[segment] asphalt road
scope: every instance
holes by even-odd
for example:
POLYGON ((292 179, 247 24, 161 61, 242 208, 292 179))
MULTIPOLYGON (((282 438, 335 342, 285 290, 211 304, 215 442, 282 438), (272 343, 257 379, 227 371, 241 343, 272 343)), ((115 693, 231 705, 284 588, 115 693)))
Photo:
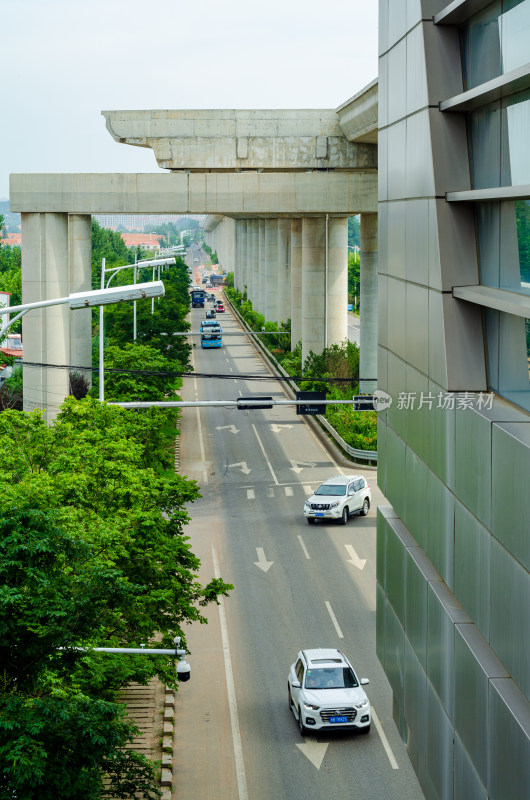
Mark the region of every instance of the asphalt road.
MULTIPOLYGON (((360 469, 372 486, 372 509, 367 517, 353 517, 345 527, 334 524, 307 525, 302 511, 305 498, 322 480, 345 471, 337 465, 292 407, 247 412, 219 408, 183 409, 180 471, 199 482, 203 497, 190 507, 192 522, 187 528, 193 549, 201 560, 200 580, 205 582, 218 573, 235 587, 229 598, 206 610, 209 625, 192 624, 187 633, 192 680, 181 686, 176 705, 175 796, 179 800, 318 800, 344 800, 420 800, 423 796, 391 716, 391 691, 375 653, 375 562, 376 554, 375 505, 384 502, 371 469, 360 469), (360 676, 371 679, 367 691, 377 718, 368 737, 348 732, 301 737, 287 703, 287 675, 299 649, 306 647, 339 647, 348 655, 360 676)), ((272 379, 244 336, 225 338, 222 350, 201 350, 198 340, 194 352, 194 370, 228 376, 212 379, 186 378, 182 394, 184 399, 229 399, 258 394, 283 397, 280 385, 272 379), (237 379, 243 372, 264 377, 264 382, 237 379)), ((217 317, 226 331, 239 329, 229 313, 217 317)), ((204 311, 193 309, 191 330, 197 330, 204 311)))
POLYGON ((352 314, 348 313, 347 321, 348 339, 358 345, 360 344, 360 318, 352 314))

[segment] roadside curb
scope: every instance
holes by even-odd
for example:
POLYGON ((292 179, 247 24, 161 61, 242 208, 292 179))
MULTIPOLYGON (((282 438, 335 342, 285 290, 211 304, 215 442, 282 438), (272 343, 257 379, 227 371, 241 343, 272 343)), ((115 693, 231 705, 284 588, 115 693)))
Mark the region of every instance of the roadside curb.
MULTIPOLYGON (((349 468, 361 469, 372 474, 377 474, 377 466, 373 466, 358 462, 353 461, 347 458, 337 445, 335 445, 319 424, 312 416, 300 415, 303 420, 309 427, 325 448, 333 457, 339 465, 349 468)), ((273 361, 269 358, 267 354, 256 342, 256 337, 251 336, 249 339, 254 350, 259 355, 269 371, 275 377, 281 377, 276 368, 273 361)), ((243 319, 233 305, 229 297, 223 292, 226 301, 234 315, 235 319, 243 330, 245 329, 242 323, 243 319)), ((288 399, 296 399, 295 393, 286 381, 280 381, 281 390, 288 399)))

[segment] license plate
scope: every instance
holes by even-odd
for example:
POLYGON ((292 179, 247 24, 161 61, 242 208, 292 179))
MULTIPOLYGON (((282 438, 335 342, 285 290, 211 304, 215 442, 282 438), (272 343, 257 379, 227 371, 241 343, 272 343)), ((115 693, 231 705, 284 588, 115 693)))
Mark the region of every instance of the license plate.
POLYGON ((323 512, 315 512, 315 517, 323 517, 325 516, 323 512))
POLYGON ((333 716, 331 717, 330 718, 330 723, 346 723, 349 721, 348 720, 347 716, 333 716))

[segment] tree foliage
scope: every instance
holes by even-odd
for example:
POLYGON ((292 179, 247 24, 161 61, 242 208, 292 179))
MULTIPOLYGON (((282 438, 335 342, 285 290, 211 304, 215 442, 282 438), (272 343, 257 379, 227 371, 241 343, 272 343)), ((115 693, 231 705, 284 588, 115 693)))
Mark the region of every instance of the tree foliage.
POLYGON ((165 469, 152 442, 152 418, 92 400, 67 398, 55 422, 48 426, 40 414, 7 411, 0 415, 0 763, 0 797, 49 798, 75 797, 88 800, 106 796, 132 797, 131 789, 147 798, 157 797, 151 765, 133 751, 120 749, 135 734, 116 699, 118 689, 134 680, 144 684, 156 673, 169 685, 177 683, 174 662, 163 656, 117 656, 92 652, 91 647, 154 644, 155 635, 162 635, 162 646, 171 647, 175 635, 183 636, 186 623, 206 621, 200 609, 232 588, 217 578, 202 586, 197 579, 199 564, 183 531, 189 519, 187 507, 199 495, 196 483, 165 469), (109 777, 110 786, 101 783, 104 773, 109 777))
MULTIPOLYGON (((137 343, 148 345, 173 362, 173 368, 182 371, 190 369, 191 346, 184 336, 173 336, 173 332, 185 332, 190 326, 186 319, 190 306, 189 284, 187 268, 183 260, 177 257, 177 264, 164 270, 161 277, 164 283, 165 291, 164 297, 154 301, 142 300, 137 302, 137 343)), ((130 303, 109 305, 104 312, 105 353, 108 345, 122 347, 133 341, 133 309, 130 303)), ((113 284, 122 285, 132 282, 132 271, 124 270, 116 275, 113 284)), ((99 322, 99 310, 94 315, 95 325, 99 322)), ((141 280, 151 280, 150 276, 141 277, 141 280)))
MULTIPOLYGON (((17 305, 21 304, 21 250, 20 246, 14 245, 5 245, 0 242, 0 291, 11 293, 10 305, 17 305)), ((12 326, 12 331, 20 330, 21 326, 21 321, 12 326)), ((4 217, 0 214, 0 231, 2 231, 4 224, 4 217)))

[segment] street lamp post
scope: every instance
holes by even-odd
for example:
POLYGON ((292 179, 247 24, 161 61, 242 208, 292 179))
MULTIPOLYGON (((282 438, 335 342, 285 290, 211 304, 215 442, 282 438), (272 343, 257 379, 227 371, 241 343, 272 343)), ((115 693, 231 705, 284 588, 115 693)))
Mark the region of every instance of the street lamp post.
MULTIPOLYGON (((170 257, 159 259, 149 259, 138 263, 136 254, 134 264, 111 268, 107 270, 105 267, 106 259, 102 258, 101 279, 101 291, 108 290, 111 280, 121 271, 125 269, 134 269, 134 281, 133 285, 138 287, 145 284, 136 284, 137 272, 139 268, 153 267, 153 278, 154 276, 154 267, 159 266, 173 265, 177 262, 174 257, 170 257), (105 285, 106 274, 110 272, 110 276, 105 285)), ((99 393, 98 398, 102 403, 104 400, 104 322, 103 307, 100 307, 99 322, 99 393)), ((134 301, 133 320, 133 339, 136 340, 136 301, 134 301)), ((148 295, 154 299, 155 296, 163 296, 163 291, 160 295, 148 295)), ((139 295, 143 297, 146 295, 139 295)))
MULTIPOLYGON (((103 305, 137 300, 138 299, 163 296, 165 291, 163 281, 153 281, 145 283, 105 288, 88 292, 74 293, 65 297, 8 307, 0 308, 0 315, 15 313, 14 317, 8 320, 0 329, 0 342, 8 329, 30 310, 35 309, 68 304, 71 310, 100 306, 100 325, 102 325, 103 305)), ((100 328, 100 370, 102 365, 103 341, 100 328)), ((103 373, 100 371, 100 400, 103 386, 103 373)))

